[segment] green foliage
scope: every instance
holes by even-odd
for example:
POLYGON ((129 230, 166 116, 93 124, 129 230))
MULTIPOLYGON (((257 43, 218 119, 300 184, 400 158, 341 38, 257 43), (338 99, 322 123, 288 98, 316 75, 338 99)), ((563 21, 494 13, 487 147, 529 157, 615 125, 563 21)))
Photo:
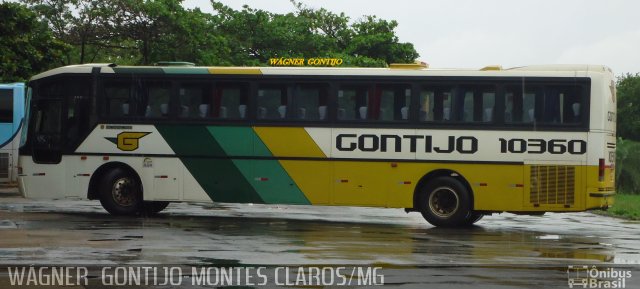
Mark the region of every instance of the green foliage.
POLYGON ((640 143, 633 141, 619 138, 617 142, 616 157, 616 165, 615 169, 616 177, 616 191, 621 192, 636 194, 640 193, 640 143))
POLYGON ((114 62, 120 64, 140 64, 147 65, 162 61, 187 61, 202 65, 221 65, 260 66, 267 65, 270 58, 289 58, 342 57, 344 66, 383 67, 392 62, 412 63, 418 55, 412 44, 399 42, 394 30, 398 25, 396 21, 387 21, 370 15, 352 23, 344 13, 337 14, 324 9, 312 9, 294 0, 290 0, 296 9, 295 13, 279 14, 245 6, 238 11, 215 1, 210 1, 215 14, 204 13, 198 9, 183 9, 181 0, 120 0, 102 1, 80 0, 23 0, 45 22, 56 39, 70 46, 65 51, 63 64, 94 62, 114 62))
POLYGON ((640 220, 640 195, 633 195, 617 194, 614 198, 614 203, 604 214, 612 216, 621 217, 627 219, 640 220))
POLYGON ((411 43, 398 43, 398 38, 395 34, 394 30, 398 24, 396 21, 388 21, 379 19, 374 16, 368 16, 364 19, 353 24, 354 33, 352 39, 348 42, 347 51, 354 55, 364 55, 371 58, 384 60, 388 63, 409 63, 414 61, 419 56, 411 43))
POLYGON ((627 74, 617 79, 617 133, 620 137, 637 141, 640 141, 640 75, 638 74, 633 75, 627 74))
POLYGON ((23 0, 24 3, 30 4, 32 9, 37 12, 43 22, 47 23, 55 37, 59 40, 72 46, 65 55, 65 64, 93 62, 100 58, 106 49, 111 49, 119 47, 113 46, 112 31, 109 26, 104 24, 109 22, 112 15, 106 2, 100 1, 62 0, 23 0))
POLYGON ((55 38, 45 23, 39 21, 36 13, 21 4, 15 3, 0 3, 0 82, 10 82, 27 80, 30 76, 48 69, 63 64, 63 54, 69 47, 59 40, 55 38))

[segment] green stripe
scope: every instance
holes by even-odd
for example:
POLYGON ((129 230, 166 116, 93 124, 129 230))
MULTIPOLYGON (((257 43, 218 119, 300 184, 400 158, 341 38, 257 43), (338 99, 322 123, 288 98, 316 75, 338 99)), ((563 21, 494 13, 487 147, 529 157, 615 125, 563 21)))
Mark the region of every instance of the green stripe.
POLYGON ((263 199, 257 193, 249 182, 233 161, 229 159, 206 159, 190 157, 184 157, 188 155, 227 156, 223 149, 204 126, 164 125, 157 125, 156 127, 165 140, 184 164, 191 174, 198 182, 214 202, 230 202, 263 203, 263 199))
MULTIPOLYGON (((249 182, 254 189, 266 203, 299 204, 311 204, 306 197, 286 171, 277 160, 235 160, 234 163, 249 182)), ((269 157, 274 156, 254 131, 251 127, 207 127, 211 134, 229 156, 264 156, 269 157)))

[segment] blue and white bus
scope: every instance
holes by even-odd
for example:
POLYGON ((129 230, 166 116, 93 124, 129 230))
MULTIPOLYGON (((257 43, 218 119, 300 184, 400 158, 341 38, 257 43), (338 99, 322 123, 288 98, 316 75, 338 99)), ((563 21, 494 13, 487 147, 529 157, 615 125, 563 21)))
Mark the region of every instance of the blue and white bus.
POLYGON ((25 87, 23 83, 13 83, 9 84, 0 84, 0 182, 16 182, 17 170, 18 148, 20 144, 20 134, 24 118, 25 104, 25 87))

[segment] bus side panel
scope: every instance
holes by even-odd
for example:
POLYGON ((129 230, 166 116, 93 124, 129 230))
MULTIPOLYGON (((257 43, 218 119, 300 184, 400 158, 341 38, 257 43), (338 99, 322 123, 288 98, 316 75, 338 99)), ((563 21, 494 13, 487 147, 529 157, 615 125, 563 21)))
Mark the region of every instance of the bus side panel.
POLYGON ((65 183, 66 174, 65 165, 65 161, 64 157, 59 164, 35 164, 30 156, 20 156, 20 163, 24 172, 18 176, 19 188, 24 197, 35 199, 59 199, 64 197, 66 193, 66 181, 65 183))
POLYGON ((183 180, 184 178, 183 185, 183 195, 182 199, 185 201, 206 202, 212 202, 212 200, 207 194, 202 187, 181 161, 180 163, 182 168, 183 180))
POLYGON ((465 177, 469 182, 474 195, 474 210, 491 211, 523 210, 524 186, 525 180, 523 180, 524 166, 520 165, 487 164, 485 165, 463 165, 458 169, 461 175, 465 177))
POLYGON ((178 201, 182 200, 183 178, 183 166, 178 158, 156 158, 151 160, 150 157, 143 165, 143 170, 150 171, 149 164, 152 161, 152 169, 153 173, 152 177, 153 181, 152 194, 145 193, 145 199, 169 201, 178 201))

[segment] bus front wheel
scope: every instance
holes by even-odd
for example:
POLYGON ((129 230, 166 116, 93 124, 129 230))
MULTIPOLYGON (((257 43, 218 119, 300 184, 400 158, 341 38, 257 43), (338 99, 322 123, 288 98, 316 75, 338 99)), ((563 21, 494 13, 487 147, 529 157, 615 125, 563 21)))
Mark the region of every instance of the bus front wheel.
POLYGON ((471 213, 471 197, 469 192, 465 186, 458 180, 452 177, 439 177, 427 183, 421 190, 418 201, 422 215, 431 225, 442 227, 455 227, 469 225, 471 213))
POLYGON ((140 185, 136 177, 125 170, 118 168, 105 173, 101 180, 99 189, 100 197, 100 201, 103 207, 112 215, 135 215, 139 213, 143 203, 142 193, 140 185))

